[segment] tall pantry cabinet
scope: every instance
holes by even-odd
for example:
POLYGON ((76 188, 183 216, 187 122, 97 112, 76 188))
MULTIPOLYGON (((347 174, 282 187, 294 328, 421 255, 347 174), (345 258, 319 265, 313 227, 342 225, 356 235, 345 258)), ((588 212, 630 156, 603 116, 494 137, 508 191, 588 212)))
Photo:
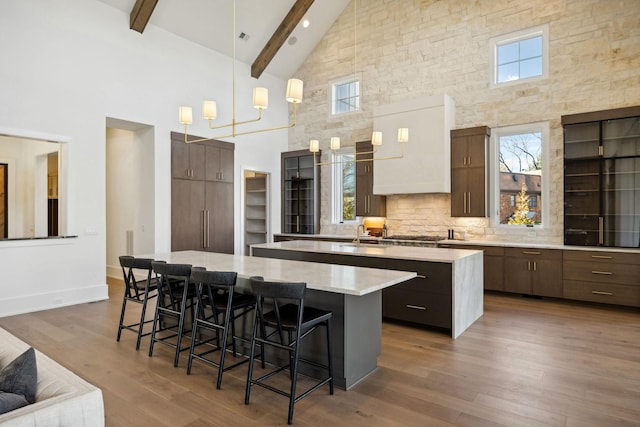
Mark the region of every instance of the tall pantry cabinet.
POLYGON ((213 252, 234 253, 234 230, 233 187, 234 165, 234 144, 221 141, 209 141, 185 144, 183 134, 171 132, 171 244, 172 251, 189 250, 201 250, 213 252))

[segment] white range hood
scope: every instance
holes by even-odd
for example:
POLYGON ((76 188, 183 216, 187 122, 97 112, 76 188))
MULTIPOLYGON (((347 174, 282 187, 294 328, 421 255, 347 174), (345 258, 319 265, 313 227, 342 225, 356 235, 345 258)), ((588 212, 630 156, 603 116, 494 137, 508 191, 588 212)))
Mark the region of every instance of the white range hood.
POLYGON ((409 128, 409 139, 405 146, 405 153, 402 159, 375 161, 373 193, 379 195, 421 193, 450 193, 450 131, 455 127, 455 105, 453 99, 445 94, 440 95, 400 102, 377 107, 373 113, 373 129, 383 132, 384 140, 375 157, 390 157, 398 155, 401 150, 401 144, 396 141, 397 129, 401 127, 409 128))

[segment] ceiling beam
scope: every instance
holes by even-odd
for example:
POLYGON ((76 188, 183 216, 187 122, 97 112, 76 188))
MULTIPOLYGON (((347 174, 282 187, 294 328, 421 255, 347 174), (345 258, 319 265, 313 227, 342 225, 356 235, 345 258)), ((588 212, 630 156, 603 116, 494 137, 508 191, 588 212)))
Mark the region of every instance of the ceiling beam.
POLYGON ((142 34, 146 26, 150 19, 158 0, 136 0, 135 5, 134 5, 130 14, 130 29, 134 30, 142 34))
POLYGON ((255 78, 259 78, 273 58, 295 28, 315 0, 297 0, 284 19, 275 31, 254 62, 251 67, 251 76, 255 78))

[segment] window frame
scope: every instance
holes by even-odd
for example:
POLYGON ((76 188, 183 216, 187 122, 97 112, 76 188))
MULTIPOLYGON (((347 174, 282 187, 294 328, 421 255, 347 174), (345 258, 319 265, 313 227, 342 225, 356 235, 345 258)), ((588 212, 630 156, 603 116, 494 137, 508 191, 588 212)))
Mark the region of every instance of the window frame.
POLYGON ((499 229, 506 230, 516 230, 520 229, 533 230, 543 230, 549 226, 550 216, 549 196, 550 192, 550 169, 549 164, 550 126, 549 121, 500 127, 491 129, 490 160, 491 165, 490 182, 490 204, 493 208, 492 211, 493 215, 492 226, 499 229), (541 153, 542 164, 541 181, 542 190, 540 196, 543 202, 541 211, 542 219, 541 224, 528 225, 514 224, 500 224, 500 174, 499 151, 500 137, 521 134, 534 133, 540 131, 542 140, 541 153))
POLYGON ((490 51, 489 72, 491 88, 504 87, 526 82, 532 82, 548 78, 549 60, 549 31, 548 24, 542 25, 509 33, 494 37, 489 40, 490 51), (503 82, 498 82, 498 65, 497 67, 498 46, 522 41, 542 35, 542 74, 540 75, 503 82))
MULTIPOLYGON (((342 148, 331 153, 331 182, 331 212, 332 224, 353 224, 358 222, 358 217, 356 216, 354 211, 354 219, 350 220, 345 220, 342 218, 343 208, 343 182, 342 175, 343 165, 342 156, 349 156, 353 157, 353 147, 342 147, 342 148)), ((355 188, 355 162, 354 165, 354 208, 355 210, 355 199, 357 196, 357 192, 355 188)))
POLYGON ((351 111, 340 112, 336 112, 336 100, 335 95, 337 86, 358 82, 358 92, 357 96, 358 100, 358 106, 360 106, 362 101, 362 79, 360 73, 345 76, 329 81, 329 87, 327 92, 328 96, 329 112, 329 117, 333 117, 349 115, 358 113, 361 109, 357 108, 351 111))

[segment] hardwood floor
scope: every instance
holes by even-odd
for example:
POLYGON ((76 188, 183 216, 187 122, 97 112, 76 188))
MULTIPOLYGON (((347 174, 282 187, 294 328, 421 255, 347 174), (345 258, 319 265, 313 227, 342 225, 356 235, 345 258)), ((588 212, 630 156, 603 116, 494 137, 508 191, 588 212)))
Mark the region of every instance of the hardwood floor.
MULTIPOLYGON (((294 425, 415 426, 640 426, 640 318, 639 311, 493 294, 485 295, 485 315, 454 342, 445 334, 389 323, 383 324, 383 347, 378 369, 350 391, 337 390, 332 397, 325 388, 296 404, 294 425)), ((135 352, 135 334, 125 331, 119 344, 115 339, 121 301, 122 283, 111 282, 109 301, 1 318, 0 325, 102 389, 104 396, 107 426, 176 426, 273 425, 286 424, 286 399, 262 389, 252 390, 251 405, 243 405, 246 366, 225 372, 221 390, 214 390, 215 368, 196 363, 189 377, 185 372, 187 357, 181 356, 179 368, 173 368, 171 350, 158 345, 153 357, 148 357, 148 336, 144 339, 140 351, 135 352)))

